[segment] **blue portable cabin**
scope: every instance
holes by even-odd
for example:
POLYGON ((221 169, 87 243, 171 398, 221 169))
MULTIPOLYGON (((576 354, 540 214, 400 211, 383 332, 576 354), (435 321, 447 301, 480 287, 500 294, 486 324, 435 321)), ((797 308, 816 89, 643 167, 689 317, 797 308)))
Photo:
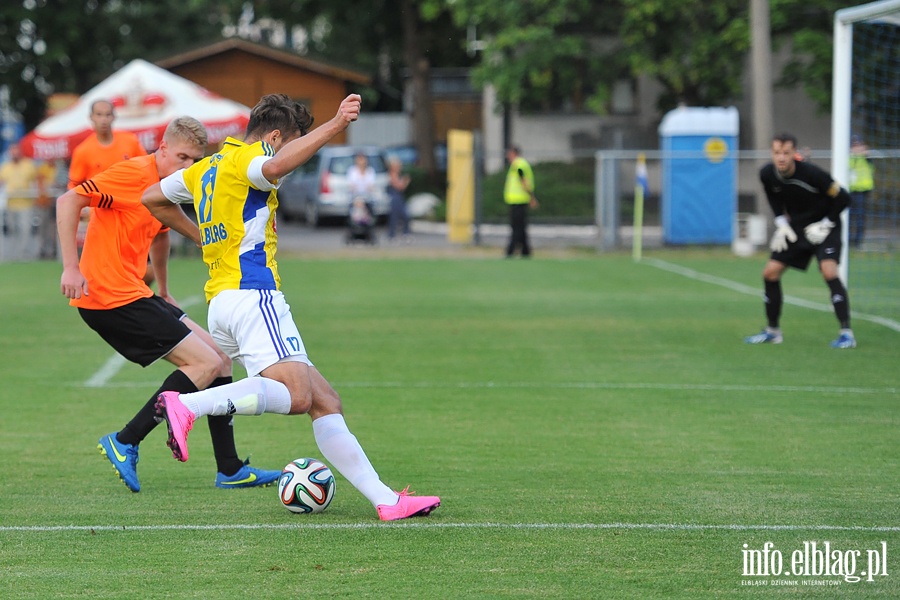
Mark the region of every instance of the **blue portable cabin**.
POLYGON ((731 244, 737 207, 739 113, 735 107, 680 107, 666 114, 659 127, 662 152, 662 192, 661 199, 664 242, 674 244, 731 244))

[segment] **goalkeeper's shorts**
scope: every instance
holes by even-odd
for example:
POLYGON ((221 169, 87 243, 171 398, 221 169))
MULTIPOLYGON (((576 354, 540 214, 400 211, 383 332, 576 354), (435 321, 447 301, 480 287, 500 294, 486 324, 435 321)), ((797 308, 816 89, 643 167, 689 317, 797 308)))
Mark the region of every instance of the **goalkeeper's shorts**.
POLYGON ((819 262, 826 260, 833 260, 839 263, 842 247, 840 222, 830 232, 820 245, 814 245, 806 239, 800 229, 797 242, 789 243, 787 250, 780 252, 772 252, 770 258, 793 268, 803 271, 807 270, 814 255, 819 262))

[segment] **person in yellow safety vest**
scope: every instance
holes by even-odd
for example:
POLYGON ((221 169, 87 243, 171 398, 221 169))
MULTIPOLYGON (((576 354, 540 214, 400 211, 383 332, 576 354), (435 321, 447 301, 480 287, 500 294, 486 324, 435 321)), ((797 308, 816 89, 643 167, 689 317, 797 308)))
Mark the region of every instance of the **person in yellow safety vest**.
POLYGON ((510 208, 510 215, 511 235, 506 251, 506 258, 512 257, 518 249, 523 258, 531 257, 531 248, 527 234, 529 208, 535 209, 539 206, 534 193, 534 177, 532 169, 528 162, 520 156, 520 148, 511 145, 506 151, 506 156, 509 166, 504 188, 504 201, 510 208))
POLYGON ((851 203, 849 211, 849 242, 855 248, 860 248, 863 240, 865 227, 865 207, 868 201, 868 197, 874 186, 874 167, 868 157, 869 149, 860 136, 854 135, 851 139, 851 151, 849 160, 850 178, 849 190, 851 198, 851 203))

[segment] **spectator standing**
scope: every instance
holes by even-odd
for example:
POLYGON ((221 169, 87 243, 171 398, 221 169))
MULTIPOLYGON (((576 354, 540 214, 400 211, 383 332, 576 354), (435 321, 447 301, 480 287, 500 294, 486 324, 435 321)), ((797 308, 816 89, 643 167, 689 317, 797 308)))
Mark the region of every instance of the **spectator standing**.
POLYGON ((402 173, 402 163, 397 157, 391 157, 388 162, 389 182, 386 189, 390 204, 388 231, 388 238, 392 242, 398 233, 407 241, 410 233, 409 217, 407 211, 405 192, 410 182, 410 176, 402 173))
POLYGON ((534 193, 534 176, 531 166, 520 154, 520 148, 511 145, 506 152, 506 156, 509 166, 504 188, 504 202, 509 205, 511 233, 509 242, 506 251, 506 257, 511 258, 518 250, 523 258, 531 257, 531 248, 528 237, 528 210, 538 208, 538 203, 534 193))
POLYGON ((4 187, 7 200, 4 229, 9 239, 9 258, 13 260, 28 260, 34 257, 35 253, 32 248, 33 228, 37 190, 38 171, 34 161, 24 156, 18 143, 13 143, 8 147, 9 158, 0 168, 0 182, 4 187))
POLYGON ((358 152, 354 158, 354 163, 348 168, 347 175, 351 193, 351 204, 354 199, 361 197, 368 203, 370 201, 375 189, 376 177, 375 171, 368 163, 368 159, 364 153, 358 152))
POLYGON ((97 100, 91 104, 90 119, 94 131, 74 149, 69 170, 69 179, 68 188, 71 189, 105 170, 117 162, 148 154, 133 133, 123 131, 113 130, 112 125, 115 119, 115 112, 112 102, 105 100, 97 100))
POLYGON ((874 167, 868 157, 869 149, 860 136, 854 135, 851 139, 851 148, 849 162, 850 178, 849 189, 851 201, 849 212, 849 241, 852 247, 860 249, 864 236, 866 212, 866 207, 870 193, 874 187, 874 167))
POLYGON ((65 161, 61 160, 43 161, 38 165, 36 211, 38 223, 38 258, 43 259, 56 259, 57 253, 56 199, 66 191, 68 169, 65 161))

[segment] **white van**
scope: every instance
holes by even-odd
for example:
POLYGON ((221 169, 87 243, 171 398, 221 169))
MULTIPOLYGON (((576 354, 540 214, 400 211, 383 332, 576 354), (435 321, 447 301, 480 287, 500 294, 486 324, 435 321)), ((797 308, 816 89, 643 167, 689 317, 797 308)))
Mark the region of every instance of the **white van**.
POLYGON ((361 152, 367 156, 368 162, 376 174, 375 192, 368 200, 375 216, 381 220, 385 219, 389 212, 389 200, 385 191, 389 180, 386 155, 381 148, 374 146, 356 146, 330 145, 321 149, 317 154, 286 177, 278 190, 279 211, 287 219, 303 218, 310 226, 319 226, 326 218, 344 224, 349 214, 352 201, 347 178, 347 170, 354 162, 355 155, 361 152))

